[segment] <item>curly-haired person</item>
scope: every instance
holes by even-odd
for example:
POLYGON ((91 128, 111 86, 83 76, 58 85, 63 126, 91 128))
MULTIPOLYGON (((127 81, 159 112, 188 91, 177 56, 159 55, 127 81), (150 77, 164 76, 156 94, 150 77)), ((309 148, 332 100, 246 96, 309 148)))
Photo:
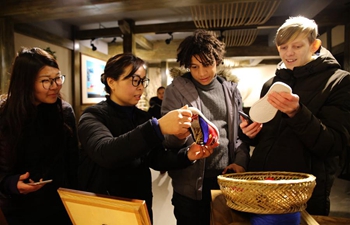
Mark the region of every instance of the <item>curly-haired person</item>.
MULTIPOLYGON (((237 88, 237 83, 232 82, 228 72, 223 76, 217 68, 223 61, 225 50, 225 44, 217 39, 212 33, 202 30, 196 30, 193 35, 186 38, 181 42, 178 48, 177 61, 189 71, 179 72, 172 82, 166 89, 162 105, 162 114, 165 114, 174 109, 187 105, 198 108, 206 118, 210 121, 218 128, 219 134, 219 146, 213 149, 213 153, 208 158, 198 160, 192 166, 179 170, 172 170, 168 172, 172 179, 173 191, 172 203, 174 206, 174 213, 178 225, 190 224, 193 225, 210 225, 210 217, 211 189, 220 189, 217 180, 217 176, 231 170, 237 172, 245 172, 249 159, 249 154, 248 147, 239 139, 239 126, 240 120, 238 111, 242 109, 242 101, 240 93, 237 88)), ((186 132, 179 135, 166 135, 165 145, 173 149, 183 146, 190 146, 194 141, 188 129, 186 132)))

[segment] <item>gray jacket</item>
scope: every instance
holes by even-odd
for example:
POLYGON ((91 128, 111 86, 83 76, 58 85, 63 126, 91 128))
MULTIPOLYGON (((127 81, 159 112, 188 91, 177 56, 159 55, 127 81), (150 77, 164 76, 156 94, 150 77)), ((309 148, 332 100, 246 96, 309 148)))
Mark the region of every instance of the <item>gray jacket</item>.
MULTIPOLYGON (((216 77, 222 85, 224 90, 226 105, 229 106, 233 106, 227 109, 228 113, 227 117, 229 145, 228 147, 229 151, 230 163, 235 163, 247 169, 249 158, 249 153, 248 146, 239 139, 239 125, 240 121, 238 111, 242 109, 242 103, 241 96, 237 88, 237 84, 220 76, 216 77)), ((162 106, 162 113, 163 115, 172 110, 180 108, 185 105, 196 107, 201 110, 200 100, 196 89, 190 78, 191 77, 190 73, 186 73, 180 76, 175 77, 171 84, 166 89, 162 106)), ((174 191, 180 194, 199 201, 202 197, 202 186, 204 177, 205 163, 205 159, 201 159, 192 165, 184 169, 168 171, 171 177, 174 191)), ((184 146, 188 146, 194 142, 192 137, 190 135, 186 140, 181 141, 174 136, 166 135, 164 145, 170 149, 177 148, 184 146)))

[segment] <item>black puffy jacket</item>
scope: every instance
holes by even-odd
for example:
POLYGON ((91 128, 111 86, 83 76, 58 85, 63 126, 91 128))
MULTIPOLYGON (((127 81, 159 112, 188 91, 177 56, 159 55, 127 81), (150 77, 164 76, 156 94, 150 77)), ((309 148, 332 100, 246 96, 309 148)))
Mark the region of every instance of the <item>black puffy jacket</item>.
POLYGON ((307 208, 310 214, 317 214, 328 215, 330 205, 329 196, 338 164, 337 157, 346 149, 350 142, 350 79, 349 72, 340 69, 340 65, 326 49, 322 48, 319 56, 314 60, 303 66, 294 68, 294 71, 277 67, 276 76, 265 83, 260 96, 265 95, 272 83, 279 81, 286 83, 292 88, 292 92, 300 97, 300 110, 292 119, 278 110, 274 119, 263 125, 262 129, 254 141, 256 145, 249 166, 249 171, 289 171, 310 173, 316 176, 316 186, 307 208))
POLYGON ((81 164, 79 168, 79 179, 82 189, 87 191, 121 197, 146 200, 149 213, 151 213, 152 201, 151 175, 149 167, 158 170, 166 170, 170 169, 183 168, 191 164, 187 157, 187 149, 183 149, 178 153, 171 151, 166 151, 162 144, 163 138, 157 133, 153 126, 148 113, 135 107, 123 107, 116 104, 107 96, 107 100, 99 103, 86 109, 81 116, 78 126, 78 132, 82 148, 81 157, 81 164))
POLYGON ((8 140, 2 135, 0 135, 0 206, 10 224, 13 218, 17 219, 19 224, 31 223, 42 224, 38 219, 43 219, 47 224, 47 219, 60 223, 65 216, 67 220, 60 224, 70 224, 68 216, 57 191, 58 187, 73 188, 77 188, 78 150, 78 141, 76 131, 76 119, 72 108, 70 104, 59 99, 53 104, 47 104, 43 103, 37 106, 37 111, 36 115, 28 119, 24 128, 16 141, 17 145, 13 149, 8 147, 8 140), (47 184, 36 192, 32 192, 25 195, 20 193, 17 189, 17 183, 20 175, 30 172, 30 178, 35 181, 39 181, 39 179, 52 179, 53 182, 47 184), (62 101, 62 112, 59 106, 62 101), (13 156, 16 160, 11 160, 13 156))

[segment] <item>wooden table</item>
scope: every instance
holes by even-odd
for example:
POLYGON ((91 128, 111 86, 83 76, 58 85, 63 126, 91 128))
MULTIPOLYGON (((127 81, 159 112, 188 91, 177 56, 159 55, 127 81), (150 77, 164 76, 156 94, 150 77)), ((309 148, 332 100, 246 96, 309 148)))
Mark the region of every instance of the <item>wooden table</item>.
MULTIPOLYGON (((227 206, 225 198, 220 190, 212 190, 211 193, 212 197, 211 210, 211 225, 251 225, 247 214, 242 212, 236 211, 232 209, 227 206)), ((310 216, 306 211, 302 212, 302 216, 300 225, 350 225, 350 218, 343 218, 323 216, 310 216)))

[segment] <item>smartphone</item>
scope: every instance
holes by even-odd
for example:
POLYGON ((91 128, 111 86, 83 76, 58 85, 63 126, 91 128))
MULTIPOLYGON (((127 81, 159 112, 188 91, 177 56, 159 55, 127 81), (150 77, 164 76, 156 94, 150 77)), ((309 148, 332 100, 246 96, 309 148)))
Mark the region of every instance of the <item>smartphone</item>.
POLYGON ((37 185, 49 183, 53 181, 52 179, 50 180, 46 180, 32 183, 26 183, 29 185, 37 185))
POLYGON ((248 121, 248 124, 254 123, 253 122, 247 114, 242 111, 239 111, 239 113, 244 119, 248 121))

